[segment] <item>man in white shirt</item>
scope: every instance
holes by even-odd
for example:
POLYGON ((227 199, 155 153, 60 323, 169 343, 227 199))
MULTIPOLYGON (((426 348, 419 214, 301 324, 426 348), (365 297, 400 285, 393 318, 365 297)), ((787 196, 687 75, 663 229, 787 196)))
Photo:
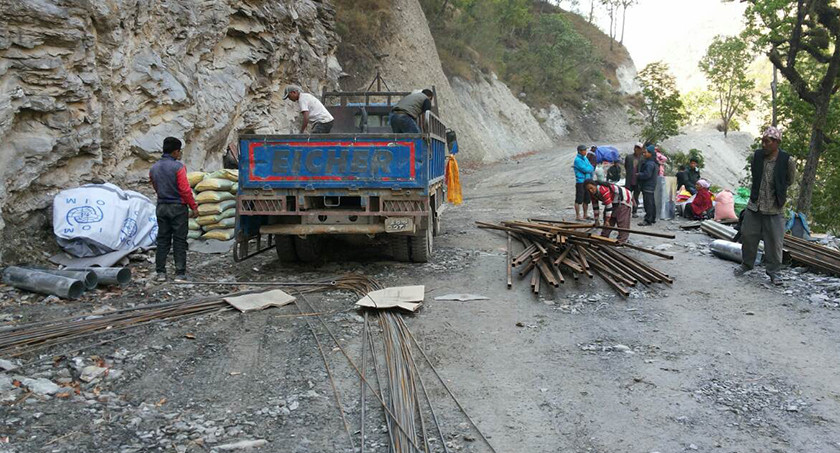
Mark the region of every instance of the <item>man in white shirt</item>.
POLYGON ((302 114, 302 123, 300 131, 301 134, 305 133, 307 127, 310 122, 312 123, 311 134, 328 134, 331 130, 334 118, 316 97, 308 93, 303 93, 298 85, 286 85, 283 100, 288 99, 294 102, 298 102, 300 110, 302 114))

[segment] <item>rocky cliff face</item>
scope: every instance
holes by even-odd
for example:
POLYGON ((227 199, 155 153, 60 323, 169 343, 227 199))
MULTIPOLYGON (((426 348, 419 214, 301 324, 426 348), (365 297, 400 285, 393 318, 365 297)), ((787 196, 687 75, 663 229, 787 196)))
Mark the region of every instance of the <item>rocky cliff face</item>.
MULTIPOLYGON (((426 19, 418 0, 392 0, 388 18, 384 20, 380 38, 369 44, 372 53, 384 56, 380 61, 381 73, 391 89, 400 91, 419 89, 434 85, 437 92, 441 115, 446 124, 458 132, 460 158, 475 161, 493 161, 528 151, 543 149, 552 146, 552 142, 531 113, 529 107, 517 99, 504 84, 494 77, 472 82, 456 79, 450 83, 444 72, 426 19)), ((369 81, 376 75, 373 67, 357 69, 368 74, 353 73, 348 79, 357 84, 361 81, 369 81)), ((345 86, 346 89, 360 89, 366 86, 345 86)), ((345 66, 356 67, 349 62, 345 66)))
POLYGON ((27 224, 50 224, 46 218, 53 195, 61 189, 101 179, 126 187, 146 183, 148 167, 159 155, 163 137, 171 135, 185 139, 185 163, 195 169, 218 164, 236 129, 249 128, 266 132, 288 131, 297 115, 291 103, 281 101, 283 85, 294 81, 315 92, 325 84, 334 85, 341 69, 333 55, 337 44, 333 9, 326 0, 23 0, 0 2, 0 230, 4 239, 5 260, 14 259, 14 244, 27 224))

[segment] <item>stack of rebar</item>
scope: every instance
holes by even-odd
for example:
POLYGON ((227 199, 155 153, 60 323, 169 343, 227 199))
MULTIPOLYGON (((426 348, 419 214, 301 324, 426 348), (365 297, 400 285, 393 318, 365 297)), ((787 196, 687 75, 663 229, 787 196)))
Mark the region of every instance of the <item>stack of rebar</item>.
MULTIPOLYGON (((787 251, 793 263, 808 267, 826 273, 840 276, 840 251, 827 247, 787 234, 784 238, 783 249, 787 251)), ((711 221, 703 221, 700 228, 712 237, 729 241, 733 240, 737 232, 734 228, 711 221)))
MULTIPOLYGON (((479 228, 492 229, 506 232, 508 236, 507 287, 512 288, 514 268, 520 268, 518 274, 521 279, 530 276, 530 286, 535 294, 539 293, 543 282, 555 288, 566 282, 567 275, 576 280, 582 275, 592 279, 595 273, 606 282, 617 292, 626 298, 630 293, 629 288, 641 283, 645 285, 656 283, 673 283, 672 277, 621 251, 617 247, 629 248, 669 259, 674 257, 656 251, 628 244, 620 244, 615 240, 592 233, 596 225, 532 219, 528 221, 506 221, 499 224, 476 222, 479 228), (519 241, 524 248, 514 256, 512 250, 512 239, 519 241)), ((629 230, 613 227, 606 227, 611 230, 626 231, 643 235, 674 239, 673 235, 653 232, 629 230)))
POLYGON ((840 251, 798 238, 789 234, 784 237, 784 248, 789 254, 792 261, 812 268, 827 273, 840 276, 840 251))
MULTIPOLYGON (((20 325, 8 324, 0 325, 0 356, 8 356, 15 357, 73 340, 134 327, 158 320, 169 320, 227 310, 232 308, 223 298, 266 290, 261 289, 234 293, 145 305, 118 310, 104 314, 88 314, 53 320, 20 325)), ((282 289, 292 288, 300 292, 315 292, 330 289, 339 289, 350 290, 357 294, 365 294, 375 286, 369 278, 359 275, 351 275, 334 278, 301 283, 274 282, 271 286, 282 289)))

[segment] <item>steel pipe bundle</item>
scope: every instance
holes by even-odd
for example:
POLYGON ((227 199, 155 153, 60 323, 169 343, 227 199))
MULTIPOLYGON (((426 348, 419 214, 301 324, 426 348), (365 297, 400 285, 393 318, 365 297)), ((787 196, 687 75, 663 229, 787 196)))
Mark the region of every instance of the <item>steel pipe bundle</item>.
POLYGON ((54 275, 62 276, 81 281, 84 283, 86 291, 94 289, 98 286, 99 282, 97 275, 93 272, 85 270, 59 270, 40 268, 30 268, 30 269, 54 275))
MULTIPOLYGON (((668 259, 674 257, 656 251, 629 245, 619 245, 616 240, 597 235, 587 231, 595 228, 594 224, 585 225, 555 221, 533 219, 527 222, 508 221, 497 224, 476 222, 479 228, 503 231, 508 234, 507 282, 508 288, 512 287, 513 268, 521 267, 518 273, 520 280, 530 275, 530 286, 535 294, 539 293, 543 282, 555 288, 565 283, 567 275, 576 280, 582 275, 592 279, 596 273, 617 292, 626 298, 630 293, 628 287, 633 287, 638 283, 649 285, 653 283, 673 283, 672 278, 637 259, 619 251, 616 247, 626 247, 668 259), (514 256, 510 244, 510 238, 519 240, 523 247, 522 251, 514 256)), ((637 234, 674 239, 674 235, 631 230, 624 230, 637 234)))
POLYGON ((86 271, 93 272, 98 279, 99 283, 106 285, 124 285, 130 282, 131 278, 131 272, 129 268, 125 267, 88 267, 86 268, 70 268, 64 270, 71 271, 86 271))
POLYGON ((9 266, 3 272, 3 282, 14 287, 43 294, 53 295, 67 299, 74 299, 80 297, 85 290, 86 287, 84 282, 78 279, 46 272, 14 266, 9 266))

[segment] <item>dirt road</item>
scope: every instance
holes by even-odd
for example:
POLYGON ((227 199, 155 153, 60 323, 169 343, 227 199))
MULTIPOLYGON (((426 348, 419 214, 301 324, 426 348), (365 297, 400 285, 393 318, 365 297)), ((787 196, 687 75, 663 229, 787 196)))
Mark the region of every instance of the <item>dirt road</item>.
MULTIPOLYGON (((425 307, 405 320, 442 376, 498 452, 664 452, 693 451, 752 452, 840 452, 840 312, 791 290, 802 275, 788 270, 789 288, 772 288, 760 272, 737 279, 731 275, 733 266, 706 253, 707 235, 678 230, 678 221, 657 223, 655 230, 676 232, 677 240, 630 237, 636 244, 659 247, 676 256, 672 262, 642 255, 645 260, 675 277, 674 286, 643 287, 624 300, 599 281, 583 280, 534 296, 525 282, 504 288, 504 237, 474 228, 474 221, 572 216, 571 149, 533 155, 464 172, 465 204, 448 209, 433 261, 423 266, 392 262, 368 245, 334 251, 345 259, 316 266, 280 266, 272 255, 234 267, 228 257, 191 255, 195 278, 308 279, 361 271, 387 285, 426 284, 425 307), (433 300, 447 292, 487 295, 489 300, 462 302, 433 300)), ((73 352, 91 341, 49 350, 49 356, 5 374, 12 377, 76 380, 78 364, 101 358, 112 370, 106 378, 82 385, 80 394, 26 397, 22 390, 3 385, 0 412, 0 451, 223 451, 218 447, 245 440, 267 440, 259 451, 306 452, 353 451, 336 406, 332 388, 309 324, 321 343, 337 385, 355 446, 359 448, 359 380, 316 317, 294 317, 295 306, 244 315, 228 313, 159 324, 129 332, 132 336, 73 352)), ((7 321, 36 320, 108 306, 117 308, 151 299, 176 299, 223 288, 156 286, 141 279, 112 298, 47 305, 6 290, 3 312, 7 321)), ((348 293, 334 292, 307 298, 321 316, 353 358, 360 357, 363 324, 348 293)), ((426 368, 421 366, 451 451, 489 452, 426 368)), ((388 452, 383 413, 368 392, 366 451, 388 452)), ((840 297, 840 284, 830 282, 829 301, 840 297)))

